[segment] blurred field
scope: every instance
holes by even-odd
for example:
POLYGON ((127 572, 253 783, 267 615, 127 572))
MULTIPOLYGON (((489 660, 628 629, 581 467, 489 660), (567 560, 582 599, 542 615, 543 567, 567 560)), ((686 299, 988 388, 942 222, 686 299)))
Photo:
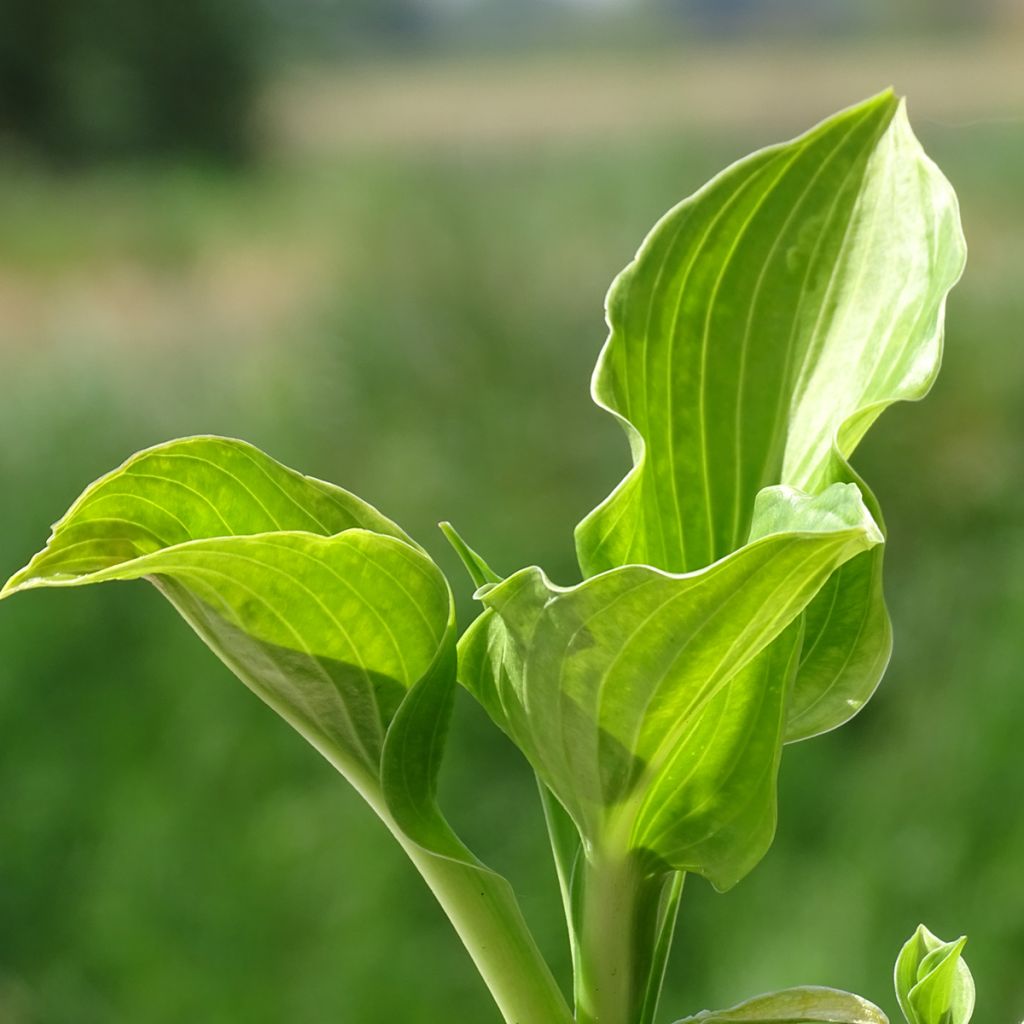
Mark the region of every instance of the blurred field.
MULTIPOLYGON (((691 879, 663 1014, 666 1019, 792 983, 854 988, 896 1015, 889 978, 895 950, 921 919, 944 937, 968 931, 981 1020, 1017 1020, 1024 1011, 1024 773, 1020 766, 1020 623, 1024 614, 1024 353, 1018 341, 1024 317, 1024 86, 1017 38, 941 49, 683 53, 566 61, 424 63, 326 78, 295 74, 270 97, 264 118, 269 160, 247 173, 155 164, 68 178, 0 163, 0 356, 6 397, 0 407, 1 573, 19 567, 81 487, 138 448, 177 435, 210 431, 246 437, 285 462, 353 489, 407 526, 458 583, 463 621, 473 614, 469 591, 433 524, 448 517, 503 571, 536 561, 563 583, 574 579, 571 528, 620 478, 629 461, 621 432, 588 401, 587 380, 603 336, 601 296, 656 217, 726 163, 891 83, 908 94, 918 133, 960 192, 972 262, 950 306, 946 371, 926 404, 889 412, 857 461, 879 494, 890 525, 889 586, 898 650, 881 693, 849 729, 787 751, 778 842, 762 867, 726 897, 691 879)), ((130 585, 27 596, 0 609, 0 1024, 430 1023, 498 1020, 448 926, 383 832, 333 774, 203 651, 155 593, 130 585)), ((511 874, 550 951, 565 965, 555 891, 528 772, 469 701, 462 702, 444 784, 450 812, 485 859, 511 874)))
POLYGON ((906 39, 864 46, 864 41, 803 43, 792 39, 724 43, 704 40, 685 49, 670 44, 656 50, 566 53, 560 51, 440 61, 374 61, 340 74, 297 71, 272 92, 265 123, 270 136, 290 152, 320 152, 353 148, 467 145, 504 147, 604 138, 620 142, 652 132, 788 130, 890 85, 911 98, 915 114, 926 119, 1019 121, 1024 110, 1024 76, 1019 73, 1024 40, 1024 27, 998 36, 906 39))

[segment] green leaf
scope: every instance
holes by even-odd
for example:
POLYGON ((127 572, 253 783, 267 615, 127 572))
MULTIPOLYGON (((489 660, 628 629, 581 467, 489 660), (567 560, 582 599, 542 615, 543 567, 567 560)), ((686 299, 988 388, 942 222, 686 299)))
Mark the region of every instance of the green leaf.
POLYGON ((705 1011, 677 1022, 677 1024, 791 1024, 888 1024, 888 1019, 882 1010, 863 998, 843 991, 823 987, 808 986, 794 988, 755 997, 728 1009, 715 1011, 705 1011))
MULTIPOLYGON (((648 566, 627 566, 599 574, 570 589, 557 587, 533 567, 477 592, 488 611, 468 630, 460 644, 460 677, 526 754, 543 781, 571 815, 586 844, 643 852, 663 867, 702 873, 721 889, 734 884, 763 853, 771 839, 774 816, 765 824, 764 793, 774 799, 774 780, 790 667, 776 665, 782 684, 765 686, 761 666, 754 675, 743 670, 789 627, 836 567, 882 540, 855 486, 838 484, 814 499, 785 488, 768 489, 759 497, 759 517, 770 532, 702 571, 676 575, 648 566)), ((779 650, 791 662, 797 632, 779 650)))
POLYGON ((426 849, 454 860, 483 867, 450 828, 437 803, 437 783, 453 704, 456 673, 456 626, 452 610, 445 634, 427 671, 411 688, 397 710, 387 730, 381 756, 381 783, 385 799, 392 818, 405 834, 426 849))
MULTIPOLYGON (((847 461, 871 424, 892 402, 923 397, 939 369, 945 296, 962 272, 964 249, 954 192, 914 139, 902 105, 889 91, 835 116, 792 142, 768 148, 738 162, 662 218, 612 286, 607 303, 610 334, 594 375, 594 401, 621 420, 629 439, 635 466, 614 492, 576 529, 580 565, 587 576, 635 562, 683 573, 706 566, 744 545, 754 523, 756 496, 764 487, 782 483, 815 495, 834 483, 860 483, 847 461)), ((836 727, 853 715, 873 693, 888 660, 892 636, 881 593, 881 546, 840 567, 807 610, 803 641, 787 715, 786 738, 795 741, 836 727)), ((861 483, 867 505, 881 525, 877 502, 861 483)))
POLYGON ((164 594, 215 653, 244 682, 347 776, 387 825, 434 892, 470 952, 506 1020, 570 1021, 568 1009, 526 926, 507 881, 479 863, 447 825, 436 804, 437 776, 455 685, 455 627, 451 592, 440 570, 404 532, 369 505, 337 487, 291 471, 243 441, 196 436, 143 451, 89 487, 54 528, 46 547, 5 585, 0 597, 35 588, 146 578, 164 594))
MULTIPOLYGON (((160 590, 228 667, 365 791, 377 791, 386 736, 410 693, 430 709, 402 715, 403 746, 417 753, 405 770, 423 772, 418 795, 428 809, 454 674, 451 598, 445 578, 420 548, 374 508, 342 489, 291 471, 243 441, 196 436, 143 451, 89 487, 54 528, 46 547, 4 586, 2 597, 27 589, 146 578, 160 590)), ((407 792, 401 803, 407 820, 412 796, 407 792)))
POLYGON ((894 975, 895 989, 901 1009, 909 1024, 968 1024, 973 1012, 975 1000, 975 987, 971 972, 962 958, 966 936, 952 942, 943 942, 922 924, 902 949, 897 959, 894 975))
POLYGON ((477 552, 468 545, 451 523, 446 521, 439 524, 441 531, 459 557, 477 588, 502 581, 500 577, 496 574, 477 552))

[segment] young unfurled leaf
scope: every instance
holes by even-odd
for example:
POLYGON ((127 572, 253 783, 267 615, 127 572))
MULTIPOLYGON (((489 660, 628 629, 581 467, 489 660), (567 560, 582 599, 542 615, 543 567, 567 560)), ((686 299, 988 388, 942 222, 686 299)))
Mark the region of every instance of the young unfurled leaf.
POLYGON ((888 1019, 882 1010, 863 998, 843 991, 824 987, 808 986, 794 988, 755 997, 725 1010, 705 1011, 677 1022, 677 1024, 888 1024, 888 1019))
MULTIPOLYGON (((442 574, 420 548, 374 508, 342 489, 293 472, 243 441, 196 436, 143 451, 89 487, 54 528, 47 546, 7 583, 2 596, 28 589, 143 578, 152 581, 231 670, 362 788, 378 786, 386 734, 403 701, 454 642, 449 589, 442 574)), ((448 657, 443 687, 450 689, 455 666, 448 657)), ((443 695, 433 706, 443 719, 447 706, 443 695)))
POLYGON ((966 936, 947 943, 933 934, 922 924, 901 950, 895 966, 894 981, 898 1001, 908 1024, 968 1024, 973 1012, 975 1000, 975 987, 971 973, 962 957, 966 936))
MULTIPOLYGON (((765 149, 734 165, 662 218, 609 291, 607 307, 611 332, 594 376, 593 398, 623 421, 636 465, 611 496, 578 526, 579 561, 587 576, 624 564, 645 563, 676 573, 698 569, 741 547, 751 529, 756 494, 765 486, 783 483, 813 494, 836 482, 859 482, 846 461, 871 424, 893 402, 923 396, 939 366, 944 298, 962 270, 964 249, 953 190, 921 150, 894 95, 888 92, 829 119, 793 142, 765 149)), ((881 546, 839 568, 809 608, 786 727, 788 741, 807 737, 840 725, 863 705, 877 685, 888 658, 891 633, 881 594, 881 546)), ((881 524, 876 501, 862 485, 867 505, 881 524)))
MULTIPOLYGON (((701 572, 678 575, 647 566, 628 566, 606 572, 571 588, 555 587, 539 569, 526 569, 478 593, 489 611, 466 632, 460 647, 460 677, 523 750, 542 779, 569 812, 589 845, 602 846, 611 832, 630 850, 647 852, 667 867, 703 873, 722 889, 731 885, 762 855, 771 837, 760 800, 755 802, 753 835, 734 836, 734 819, 746 815, 751 793, 764 800, 762 772, 767 763, 772 795, 790 667, 776 665, 781 686, 742 671, 791 624, 838 565, 882 540, 855 486, 839 484, 813 499, 779 487, 760 496, 764 521, 784 529, 758 539, 701 572), (731 693, 731 680, 740 677, 751 686, 731 693)), ((791 633, 785 656, 791 661, 797 634, 791 633)))

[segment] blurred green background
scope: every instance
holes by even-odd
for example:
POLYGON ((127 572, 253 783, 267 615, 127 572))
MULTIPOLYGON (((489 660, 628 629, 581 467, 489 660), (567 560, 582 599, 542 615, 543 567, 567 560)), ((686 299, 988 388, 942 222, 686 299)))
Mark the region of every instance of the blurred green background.
MULTIPOLYGON (((1024 14, 1017 3, 690 2, 418 0, 195 0, 175 5, 4 0, 0 58, 0 448, 0 575, 20 567, 82 486, 139 448, 181 434, 214 432, 245 437, 294 467, 338 482, 374 502, 427 545, 457 585, 463 622, 474 614, 468 585, 433 524, 450 517, 501 571, 537 561, 562 583, 575 579, 571 528, 625 473, 628 449, 617 427, 590 403, 586 383, 604 335, 601 297, 655 218, 728 162, 890 84, 908 95, 916 131, 959 190, 971 258, 949 308, 947 367, 927 403, 889 412, 856 459, 882 500, 891 533, 887 583, 898 642, 880 694, 849 728, 786 752, 777 843, 757 871, 725 897, 691 879, 663 1006, 665 1020, 785 985, 811 982, 854 989, 896 1014, 889 977, 895 952, 921 919, 945 938, 968 932, 981 1021, 1017 1021, 1024 1010, 1024 687, 1020 686, 1024 583, 1024 287, 1024 14)), ((382 828, 330 770, 214 661, 153 591, 131 584, 27 596, 0 608, 0 1024, 329 1024, 499 1020, 449 927, 382 828)), ((461 700, 442 787, 451 816, 484 858, 510 875, 557 969, 567 970, 555 887, 529 772, 468 698, 461 700)))

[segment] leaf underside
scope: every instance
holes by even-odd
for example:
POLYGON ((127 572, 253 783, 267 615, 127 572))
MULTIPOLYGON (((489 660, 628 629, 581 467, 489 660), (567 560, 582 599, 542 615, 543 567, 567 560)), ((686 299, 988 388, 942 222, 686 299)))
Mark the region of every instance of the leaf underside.
POLYGON ((148 578, 229 668, 337 766, 372 801, 388 798, 397 819, 427 845, 457 852, 433 805, 434 785, 455 674, 451 596, 445 578, 422 550, 376 509, 340 488, 292 471, 243 441, 195 436, 142 451, 89 487, 54 527, 48 545, 6 584, 2 596, 29 589, 148 578), (400 749, 401 767, 384 754, 400 749))

